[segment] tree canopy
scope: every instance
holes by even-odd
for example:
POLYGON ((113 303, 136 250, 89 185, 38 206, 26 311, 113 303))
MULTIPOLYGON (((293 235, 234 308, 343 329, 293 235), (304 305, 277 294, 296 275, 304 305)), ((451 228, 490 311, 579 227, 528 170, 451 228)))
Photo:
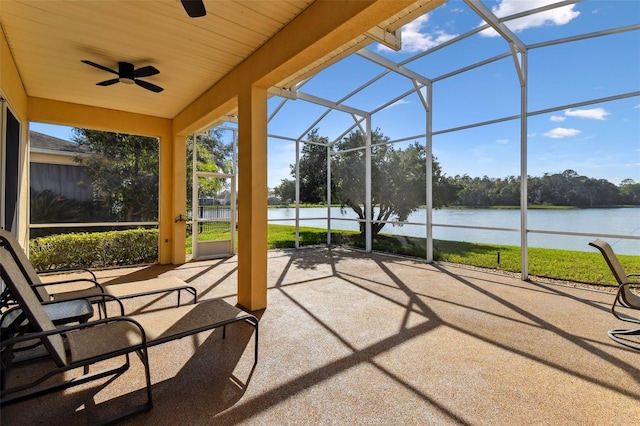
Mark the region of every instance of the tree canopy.
MULTIPOLYGON (((371 176, 372 212, 373 223, 372 234, 377 235, 384 226, 386 221, 394 220, 405 221, 411 213, 426 202, 426 149, 417 142, 401 150, 388 144, 390 139, 377 130, 372 133, 371 149, 372 167, 371 176)), ((345 137, 332 148, 331 165, 331 187, 332 201, 352 209, 361 220, 360 225, 361 233, 365 233, 365 200, 366 182, 365 169, 366 153, 364 148, 366 144, 365 137, 361 132, 355 131, 345 137)), ((319 135, 318 130, 314 129, 309 135, 302 149, 299 163, 300 179, 300 201, 304 203, 322 203, 327 201, 327 167, 328 139, 319 135)), ((437 161, 434 158, 433 168, 434 184, 434 207, 442 207, 457 199, 458 186, 445 178, 437 161)), ((284 199, 294 199, 295 180, 285 179, 273 192, 284 199)), ((291 174, 295 178, 296 168, 294 163, 291 167, 291 174)))
POLYGON ((94 201, 102 215, 101 219, 116 221, 154 221, 158 219, 158 196, 159 146, 157 138, 77 128, 73 128, 73 141, 88 148, 90 152, 98 155, 75 157, 75 161, 80 164, 91 178, 91 183, 94 195, 94 201))
MULTIPOLYGON (((196 158, 198 171, 206 172, 229 173, 233 172, 233 147, 232 143, 225 144, 222 139, 220 130, 213 130, 203 135, 198 135, 197 142, 196 158)), ((222 192, 231 188, 225 188, 221 181, 214 179, 200 178, 198 181, 198 193, 201 198, 206 197, 219 198, 222 192)), ((187 137, 187 149, 186 153, 187 163, 187 204, 191 205, 192 200, 193 152, 193 136, 187 137)))
MULTIPOLYGON (((426 204, 426 148, 416 142, 403 149, 395 148, 389 143, 390 139, 376 129, 371 136, 371 181, 372 235, 377 235, 389 220, 406 221, 410 214, 422 205, 426 204)), ((335 199, 343 205, 351 208, 361 221, 360 226, 361 233, 365 234, 365 195, 366 187, 365 164, 366 159, 365 136, 358 130, 348 135, 336 144, 331 166, 332 174, 332 184, 335 188, 335 199)), ((449 204, 456 199, 460 188, 446 179, 437 160, 433 158, 433 207, 438 208, 449 204)))
MULTIPOLYGON (((92 218, 108 221, 154 221, 158 219, 159 176, 159 144, 156 138, 78 128, 74 128, 73 141, 86 148, 94 155, 76 157, 75 161, 82 166, 90 177, 97 214, 92 218)), ((199 135, 197 139, 197 155, 198 171, 229 173, 233 170, 232 157, 233 146, 222 141, 220 131, 212 131, 204 135, 199 135)), ((201 197, 217 197, 226 189, 219 179, 199 179, 199 193, 201 197)), ((186 153, 187 163, 187 203, 191 204, 192 182, 193 141, 191 135, 188 140, 186 153)))

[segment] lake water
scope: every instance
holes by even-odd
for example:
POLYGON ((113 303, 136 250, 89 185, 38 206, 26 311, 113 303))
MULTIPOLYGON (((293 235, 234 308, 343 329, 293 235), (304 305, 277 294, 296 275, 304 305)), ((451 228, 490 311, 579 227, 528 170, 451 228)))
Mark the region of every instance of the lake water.
MULTIPOLYGON (((590 236, 558 235, 528 232, 528 247, 538 247, 585 251, 594 251, 587 243, 599 235, 606 234, 640 237, 640 208, 611 208, 609 209, 575 209, 567 210, 543 209, 529 210, 527 218, 529 230, 585 233, 590 236)), ((433 235, 435 239, 520 246, 520 210, 480 209, 440 209, 433 211, 433 235), (514 229, 516 231, 466 229, 442 226, 440 225, 457 225, 514 229)), ((426 238, 426 209, 419 209, 409 217, 408 222, 420 223, 420 225, 406 224, 401 226, 386 224, 381 233, 421 237, 426 238)), ((352 220, 357 217, 351 209, 346 209, 343 214, 339 207, 331 207, 331 228, 337 230, 358 230, 358 223, 352 220)), ((300 208, 301 226, 305 226, 327 228, 327 208, 300 208)), ((613 237, 599 237, 608 241, 618 254, 640 255, 640 240, 635 240, 613 237)), ((295 208, 269 208, 268 216, 271 223, 295 225, 295 208)))

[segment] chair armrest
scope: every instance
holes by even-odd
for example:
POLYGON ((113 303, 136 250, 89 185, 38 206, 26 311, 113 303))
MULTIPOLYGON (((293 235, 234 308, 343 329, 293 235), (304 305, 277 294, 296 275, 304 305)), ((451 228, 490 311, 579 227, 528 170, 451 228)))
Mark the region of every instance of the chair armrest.
POLYGON ((37 288, 37 287, 56 286, 54 285, 68 284, 84 282, 92 283, 92 286, 97 287, 101 293, 104 293, 104 288, 96 280, 85 278, 79 278, 77 279, 66 280, 60 281, 50 282, 38 284, 33 284, 32 287, 37 288))
POLYGON ((59 303, 70 301, 79 300, 83 300, 88 301, 92 304, 96 304, 105 303, 108 301, 113 301, 117 302, 120 308, 120 312, 118 316, 124 316, 124 306, 121 300, 117 297, 109 294, 103 293, 100 293, 93 295, 89 298, 85 298, 81 297, 75 298, 65 299, 62 301, 52 301, 40 302, 44 305, 59 303))
POLYGON ((5 339, 5 334, 14 323, 17 324, 18 319, 21 322, 27 319, 20 307, 17 304, 2 312, 2 314, 0 317, 0 327, 2 339, 5 339), (5 320, 10 321, 9 323, 5 324, 5 320))
POLYGON ((75 267, 73 268, 63 268, 53 269, 49 270, 37 271, 37 275, 44 276, 51 274, 63 272, 72 272, 79 271, 86 272, 92 276, 89 278, 78 278, 68 279, 33 285, 36 286, 43 286, 63 284, 69 283, 82 282, 84 281, 91 282, 102 290, 102 288, 98 282, 97 277, 94 272, 89 269, 82 267, 75 267))
MULTIPOLYGON (((640 273, 633 273, 629 274, 626 274, 627 278, 636 277, 640 277, 640 273)), ((632 281, 629 283, 636 284, 634 283, 640 284, 640 280, 636 281, 632 281)))
MULTIPOLYGON (((625 283, 620 286, 618 290, 617 298, 622 306, 635 310, 640 310, 640 297, 632 292, 631 289, 635 284, 633 283, 625 283)), ((632 322, 640 322, 640 320, 636 320, 632 322)))
POLYGON ((141 324, 132 318, 127 316, 117 316, 74 325, 62 326, 47 331, 35 332, 19 336, 0 342, 0 348, 11 347, 19 343, 26 341, 30 341, 34 339, 40 339, 59 334, 61 335, 75 330, 79 330, 104 324, 114 323, 120 321, 124 321, 129 322, 139 329, 141 337, 141 347, 146 349, 147 345, 146 334, 141 324))
POLYGON ((93 280, 97 282, 97 278, 94 272, 87 268, 81 267, 75 267, 73 268, 62 268, 47 270, 37 271, 38 276, 39 275, 44 275, 48 274, 64 272, 81 271, 88 273, 91 275, 93 280))

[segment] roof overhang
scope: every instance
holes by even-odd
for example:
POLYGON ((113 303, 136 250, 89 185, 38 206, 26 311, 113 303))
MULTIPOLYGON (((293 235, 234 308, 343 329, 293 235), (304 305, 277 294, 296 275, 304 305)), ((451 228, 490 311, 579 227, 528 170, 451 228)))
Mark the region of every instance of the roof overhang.
MULTIPOLYGON (((205 0, 207 15, 200 18, 189 18, 178 0, 143 2, 120 1, 28 1, 4 1, 0 3, 0 25, 29 102, 29 120, 68 125, 108 129, 119 121, 123 123, 139 120, 154 122, 152 126, 171 126, 174 135, 194 131, 227 114, 234 114, 239 88, 248 85, 263 87, 289 87, 377 39, 397 46, 399 29, 403 24, 445 2, 445 0, 344 1, 302 0, 278 1, 205 0), (164 88, 163 92, 155 93, 137 85, 117 83, 103 87, 95 83, 118 77, 112 73, 86 64, 81 60, 87 60, 117 71, 119 61, 131 62, 136 69, 147 66, 155 66, 161 73, 140 79, 164 88), (117 119, 125 113, 127 120, 117 119)), ((138 125, 128 131, 139 133, 138 125)))

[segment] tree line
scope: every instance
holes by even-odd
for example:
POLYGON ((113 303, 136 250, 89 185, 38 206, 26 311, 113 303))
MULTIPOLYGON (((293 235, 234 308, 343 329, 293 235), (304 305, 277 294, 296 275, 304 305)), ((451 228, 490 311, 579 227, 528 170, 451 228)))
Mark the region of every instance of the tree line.
MULTIPOLYGON (((545 173, 542 177, 527 176, 527 204, 535 206, 570 206, 584 208, 624 205, 640 205, 640 182, 636 183, 633 179, 626 179, 618 186, 604 179, 596 179, 583 176, 572 170, 566 170, 561 173, 545 173)), ((374 204, 384 203, 386 199, 403 200, 409 205, 425 204, 426 180, 425 149, 416 143, 403 150, 383 145, 390 140, 377 129, 372 135, 372 200, 374 204), (416 199, 408 203, 409 193, 416 199)), ((520 206, 521 176, 509 176, 504 178, 472 177, 466 175, 446 176, 437 158, 433 156, 433 207, 454 206, 469 207, 520 206)), ((335 152, 346 151, 346 154, 332 154, 332 203, 363 204, 362 196, 356 196, 364 193, 364 150, 350 151, 364 146, 364 136, 357 130, 335 145, 335 152)), ((327 165, 327 138, 319 136, 317 129, 312 131, 303 147, 299 164, 300 178, 300 202, 313 204, 326 202, 327 165)), ((291 164, 291 179, 285 179, 272 191, 284 203, 293 202, 295 198, 295 184, 296 166, 291 164)))
MULTIPOLYGON (((603 207, 621 205, 640 205, 640 184, 631 179, 626 179, 618 186, 604 179, 596 179, 583 176, 572 170, 566 170, 561 173, 546 173, 541 177, 528 176, 527 181, 527 199, 528 205, 539 206, 570 206, 584 208, 603 207)), ((521 180, 520 176, 510 176, 505 178, 473 177, 464 175, 448 178, 455 184, 462 188, 458 195, 458 199, 452 204, 466 207, 519 206, 521 180)))

